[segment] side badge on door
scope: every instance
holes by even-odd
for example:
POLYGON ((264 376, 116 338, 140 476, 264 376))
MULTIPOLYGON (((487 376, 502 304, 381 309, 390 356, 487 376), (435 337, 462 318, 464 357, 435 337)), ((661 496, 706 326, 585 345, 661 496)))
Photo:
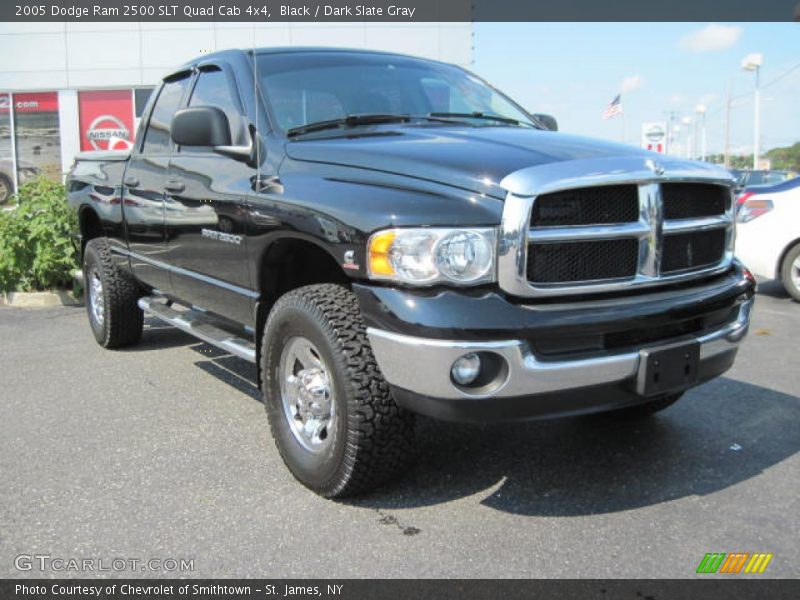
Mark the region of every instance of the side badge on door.
POLYGON ((242 236, 218 231, 205 228, 201 229, 201 234, 203 237, 230 244, 241 245, 242 241, 242 236))

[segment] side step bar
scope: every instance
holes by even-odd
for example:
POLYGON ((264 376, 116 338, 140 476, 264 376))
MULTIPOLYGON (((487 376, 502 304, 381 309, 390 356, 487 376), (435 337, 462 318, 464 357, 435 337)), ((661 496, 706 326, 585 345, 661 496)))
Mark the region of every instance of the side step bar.
POLYGON ((199 310, 178 311, 165 304, 158 297, 151 296, 138 299, 138 306, 147 314, 152 315, 165 322, 209 344, 252 363, 256 363, 256 348, 253 342, 233 334, 209 322, 207 316, 199 310))

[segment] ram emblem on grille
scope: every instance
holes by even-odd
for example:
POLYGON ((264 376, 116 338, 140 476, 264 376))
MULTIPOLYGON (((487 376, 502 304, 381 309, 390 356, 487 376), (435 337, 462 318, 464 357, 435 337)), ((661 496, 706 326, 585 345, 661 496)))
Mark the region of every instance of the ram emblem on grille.
POLYGON ((655 174, 659 176, 663 175, 665 172, 665 168, 651 159, 647 159, 645 162, 646 167, 652 171, 655 174))

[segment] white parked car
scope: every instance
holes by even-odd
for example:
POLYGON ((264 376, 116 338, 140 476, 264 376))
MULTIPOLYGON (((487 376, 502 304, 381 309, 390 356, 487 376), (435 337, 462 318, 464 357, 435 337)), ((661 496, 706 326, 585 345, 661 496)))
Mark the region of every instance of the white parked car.
POLYGON ((752 193, 748 193, 739 207, 737 222, 736 254, 755 275, 768 279, 781 279, 788 293, 796 300, 800 302, 800 178, 795 178, 772 186, 753 188, 752 193))

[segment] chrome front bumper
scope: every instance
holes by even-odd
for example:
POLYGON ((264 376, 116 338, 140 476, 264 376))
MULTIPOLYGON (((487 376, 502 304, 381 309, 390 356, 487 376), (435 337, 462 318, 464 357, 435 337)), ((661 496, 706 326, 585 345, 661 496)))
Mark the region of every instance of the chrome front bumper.
MULTIPOLYGON (((369 327, 367 333, 379 366, 386 380, 392 385, 422 396, 444 399, 472 399, 529 396, 617 382, 635 377, 639 369, 640 353, 636 351, 585 359, 561 361, 540 361, 533 353, 526 341, 518 340, 480 342, 430 339, 397 334, 369 327), (470 352, 492 352, 504 358, 508 366, 504 380, 489 393, 474 393, 452 384, 450 372, 453 361, 470 352)), ((741 304, 737 318, 718 330, 699 336, 701 362, 737 348, 747 332, 754 300, 752 298, 741 304)))

